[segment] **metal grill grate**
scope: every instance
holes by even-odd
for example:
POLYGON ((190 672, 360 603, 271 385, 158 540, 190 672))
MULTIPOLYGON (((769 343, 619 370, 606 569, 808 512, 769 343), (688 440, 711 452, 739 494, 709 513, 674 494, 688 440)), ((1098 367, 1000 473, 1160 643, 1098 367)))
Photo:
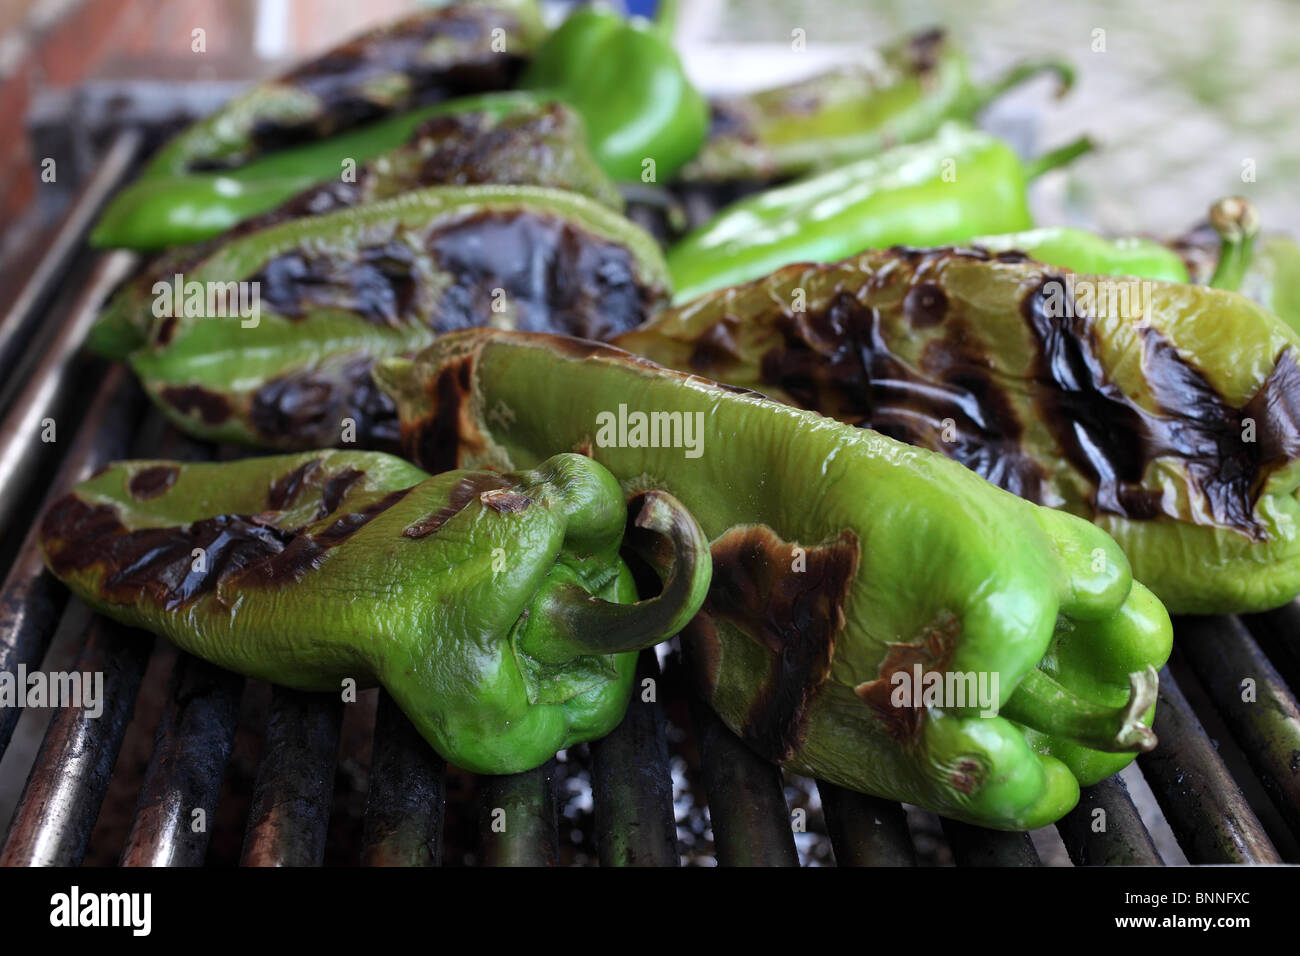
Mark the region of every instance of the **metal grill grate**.
MULTIPOLYGON (((42 567, 28 522, 39 512, 32 489, 44 483, 53 497, 106 461, 130 455, 199 458, 221 454, 166 429, 123 369, 86 362, 77 351, 101 301, 135 263, 127 253, 92 256, 80 241, 98 206, 131 169, 142 139, 131 131, 119 136, 79 197, 45 259, 0 323, 0 372, 13 379, 0 433, 0 539, 13 543, 0 602, 0 670, 38 669, 63 616, 78 613, 65 590, 42 567), (74 436, 42 445, 39 426, 46 418, 77 422, 74 436)), ((1162 744, 1138 764, 1185 856, 1192 863, 1258 863, 1300 859, 1300 715, 1292 689, 1300 672, 1300 607, 1292 605, 1268 614, 1179 620, 1176 657, 1162 675, 1156 730, 1162 744), (1242 679, 1255 681, 1256 703, 1242 701, 1242 679)), ((799 864, 781 772, 754 755, 703 705, 672 700, 644 701, 637 695, 619 729, 589 747, 596 844, 602 865, 679 863, 670 761, 674 753, 698 753, 700 777, 707 792, 716 858, 720 864, 799 864), (666 708, 689 716, 692 748, 670 743, 666 708)), ((151 637, 94 617, 83 632, 76 669, 105 674, 105 711, 97 718, 74 706, 54 713, 14 814, 0 857, 4 865, 79 864, 85 856, 154 646, 151 637)), ((195 865, 204 862, 211 830, 191 826, 198 810, 210 821, 218 814, 224 774, 237 734, 243 680, 182 653, 175 663, 133 818, 119 854, 122 865, 195 865)), ((336 697, 273 690, 262 756, 252 789, 241 858, 246 865, 319 865, 325 860, 344 706, 336 697)), ((438 864, 449 805, 447 768, 382 692, 374 723, 369 789, 358 860, 367 865, 438 864)), ((479 780, 479 861, 492 865, 553 864, 559 859, 557 765, 554 760, 532 773, 479 780), (500 833, 493 812, 502 807, 512 824, 500 833)), ((1114 778, 1086 790, 1078 806, 1057 827, 1075 865, 1160 864, 1161 858, 1122 780, 1114 778), (1095 827, 1097 809, 1105 810, 1105 829, 1095 827)), ((903 808, 894 803, 818 783, 827 832, 839 865, 913 865, 918 856, 903 808)), ((1037 865, 1040 858, 1027 834, 999 833, 944 821, 943 835, 958 864, 1037 865)), ((10 742, 19 712, 0 708, 0 756, 10 742)), ((650 651, 641 655, 638 677, 660 679, 659 660, 650 651)))

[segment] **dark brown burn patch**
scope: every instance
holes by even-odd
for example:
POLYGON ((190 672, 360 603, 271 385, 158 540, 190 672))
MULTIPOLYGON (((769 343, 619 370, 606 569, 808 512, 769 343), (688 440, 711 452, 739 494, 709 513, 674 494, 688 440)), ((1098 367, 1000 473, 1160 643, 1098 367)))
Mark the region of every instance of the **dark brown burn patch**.
POLYGON ((296 499, 304 486, 310 482, 321 466, 321 460, 317 458, 307 461, 290 472, 274 480, 268 489, 268 505, 270 509, 278 511, 288 509, 296 499))
POLYGON ((1254 517, 1254 508, 1266 480, 1273 471, 1299 456, 1300 371, 1290 347, 1278 354, 1275 367, 1257 394, 1242 408, 1231 407, 1199 371, 1156 328, 1142 329, 1142 370, 1157 411, 1147 411, 1110 380, 1101 361, 1093 316, 1079 314, 1062 277, 1048 277, 1022 299, 1022 313, 1038 344, 1035 397, 1043 417, 1070 463, 1094 484, 1093 510, 1139 520, 1182 516, 1166 508, 1162 492, 1141 486, 1148 466, 1159 457, 1178 459, 1193 489, 1202 493, 1215 523, 1260 540, 1266 533, 1254 517), (1247 418, 1254 422, 1255 441, 1247 441, 1247 418))
POLYGON ((419 321, 423 286, 416 264, 416 252, 412 246, 396 238, 384 243, 358 246, 346 256, 295 249, 269 259, 249 280, 259 284, 262 303, 284 318, 301 321, 313 310, 331 310, 351 313, 378 327, 399 328, 419 321))
POLYGON ((404 427, 404 441, 414 446, 411 450, 416 462, 424 469, 436 473, 456 469, 459 460, 462 437, 462 407, 470 397, 475 356, 470 355, 449 363, 441 368, 431 386, 431 395, 433 411, 429 418, 408 429, 404 427))
POLYGON ((180 413, 186 415, 197 413, 204 424, 211 425, 221 424, 230 418, 232 413, 230 404, 225 396, 198 386, 168 386, 161 390, 161 399, 180 413))
POLYGON ((437 511, 422 517, 403 530, 403 535, 412 538, 420 538, 436 532, 449 520, 477 499, 483 500, 490 494, 504 493, 517 484, 513 479, 487 472, 475 472, 459 480, 451 489, 447 505, 437 511))
POLYGON ((364 477, 364 471, 349 467, 329 477, 322 486, 321 502, 316 513, 318 519, 329 515, 336 511, 350 488, 364 477))
POLYGON ((503 490, 496 490, 483 493, 480 497, 481 502, 492 511, 503 514, 512 514, 522 512, 532 505, 534 501, 525 495, 511 491, 503 490))
POLYGON ((136 472, 130 479, 127 486, 129 493, 138 500, 147 500, 157 497, 169 489, 175 482, 179 474, 179 468, 172 465, 157 465, 136 472))
POLYGON ((903 300, 903 314, 912 328, 920 330, 931 328, 940 324, 944 320, 947 310, 947 297, 939 285, 932 282, 920 282, 910 287, 903 300))
MULTIPOLYGON (((778 387, 797 405, 945 454, 1003 488, 1029 500, 1042 501, 1042 467, 1021 447, 1022 427, 1011 400, 997 380, 993 361, 966 325, 949 316, 944 337, 930 342, 923 353, 920 369, 897 357, 883 336, 881 312, 861 303, 852 293, 843 290, 805 313, 784 313, 774 322, 784 341, 760 357, 761 383, 778 387)), ((921 296, 934 303, 933 292, 921 296)))
POLYGON ((946 32, 940 28, 932 28, 913 34, 909 39, 907 49, 910 68, 916 74, 929 74, 938 64, 946 44, 946 32))
POLYGON ((257 515, 220 515, 183 525, 127 530, 115 509, 107 505, 91 505, 71 493, 52 505, 41 521, 41 537, 54 572, 61 577, 100 566, 104 573, 99 595, 113 603, 127 604, 145 600, 171 612, 212 593, 227 579, 236 588, 278 587, 293 583, 323 564, 330 550, 403 498, 410 489, 403 489, 341 518, 313 535, 302 530, 288 531, 267 523, 257 515))
POLYGON ((702 614, 733 624, 773 655, 768 679, 757 689, 741 735, 753 748, 774 761, 786 760, 801 742, 807 705, 828 676, 837 636, 844 624, 844 608, 858 564, 858 540, 849 530, 831 544, 801 547, 781 540, 768 526, 755 526, 732 529, 712 544, 713 576, 702 614))
POLYGON ((704 373, 713 368, 722 367, 741 361, 744 356, 735 339, 735 333, 739 326, 739 319, 732 315, 725 315, 705 329, 694 341, 692 354, 689 363, 692 369, 704 373))
POLYGON ((396 407, 389 396, 376 386, 370 374, 375 360, 363 355, 335 365, 299 370, 271 380, 259 387, 252 397, 249 424, 268 443, 282 447, 331 447, 340 444, 345 420, 355 424, 354 445, 360 449, 393 452, 400 450, 400 429, 396 407))
MULTIPOLYGON (((920 704, 896 706, 891 698, 896 690, 892 677, 897 673, 903 673, 912 681, 917 665, 923 673, 945 673, 960 634, 961 622, 951 612, 945 612, 925 627, 917 641, 910 643, 890 643, 875 680, 861 683, 855 689, 856 695, 878 715, 894 739, 905 744, 914 744, 920 740, 926 707, 920 704)), ((923 688, 913 687, 914 692, 919 695, 923 688)))

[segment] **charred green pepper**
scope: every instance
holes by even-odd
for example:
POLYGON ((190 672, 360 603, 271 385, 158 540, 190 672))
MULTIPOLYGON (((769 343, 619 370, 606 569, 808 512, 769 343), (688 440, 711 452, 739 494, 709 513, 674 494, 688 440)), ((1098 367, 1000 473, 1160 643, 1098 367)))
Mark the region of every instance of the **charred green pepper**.
POLYGON ((942 29, 931 29, 911 36, 879 52, 869 64, 841 68, 780 87, 713 100, 708 138, 696 159, 683 169, 679 178, 687 182, 767 181, 784 179, 852 162, 900 144, 915 142, 933 135, 946 120, 969 120, 1006 91, 1043 72, 1055 73, 1060 97, 1073 85, 1073 70, 1059 60, 1017 64, 1000 79, 981 89, 970 80, 967 58, 942 29))
POLYGON ((873 157, 751 196, 732 205, 672 246, 667 255, 677 301, 686 301, 704 292, 755 279, 791 262, 834 261, 869 248, 882 248, 897 244, 925 245, 965 241, 980 235, 1021 231, 1033 225, 1025 191, 1029 179, 1086 151, 1091 145, 1084 139, 1025 165, 1006 144, 987 134, 950 125, 926 143, 898 147, 873 157))
POLYGON ((659 0, 656 22, 628 21, 611 11, 585 6, 574 11, 538 48, 520 83, 522 87, 560 97, 584 115, 596 159, 615 180, 667 182, 700 148, 707 129, 707 106, 703 97, 691 84, 671 43, 676 0, 659 0))
POLYGON ((376 358, 414 352, 447 330, 488 323, 507 328, 559 330, 602 339, 640 324, 666 296, 668 277, 653 239, 618 213, 573 192, 530 186, 472 186, 429 188, 319 216, 285 222, 233 238, 186 261, 165 260, 173 274, 149 272, 120 290, 91 334, 91 345, 106 355, 125 356, 150 396, 178 427, 201 438, 292 450, 353 443, 385 450, 394 446, 396 422, 391 404, 373 386, 368 371, 376 358))
POLYGON ((651 492, 634 503, 629 541, 661 577, 662 592, 638 604, 630 572, 618 555, 630 509, 619 486, 603 468, 582 456, 560 455, 519 473, 451 472, 433 478, 401 460, 376 453, 321 453, 212 464, 136 460, 111 466, 50 506, 40 525, 40 545, 50 569, 90 606, 124 623, 158 632, 197 656, 245 675, 308 691, 340 691, 350 678, 358 688, 382 684, 437 752, 467 770, 493 774, 523 772, 542 764, 559 749, 602 736, 621 721, 633 682, 636 651, 675 635, 700 606, 711 573, 707 544, 689 514, 667 495, 651 492))
POLYGON ((1079 784, 1103 779, 1155 742, 1149 730, 1158 668, 1172 646, 1168 615, 1150 592, 1131 580, 1127 559, 1106 533, 1078 517, 1018 500, 945 457, 695 376, 662 368, 618 349, 564 337, 476 329, 445 335, 415 360, 386 360, 375 375, 398 402, 406 452, 433 470, 473 462, 510 470, 570 449, 584 452, 610 470, 628 493, 665 489, 690 510, 711 542, 713 575, 705 605, 682 639, 697 662, 703 693, 726 723, 762 755, 813 776, 990 827, 1025 830, 1052 822, 1076 804, 1079 784), (920 692, 896 696, 918 670, 955 690, 936 702, 920 692), (969 677, 984 680, 986 707, 967 696, 956 685, 969 677))
POLYGON ((703 296, 616 340, 620 345, 658 362, 745 387, 940 453, 1024 498, 1088 518, 1115 537, 1141 580, 1175 613, 1221 613, 1263 610, 1284 603, 1300 591, 1300 337, 1267 311, 1237 293, 1181 284, 1077 274, 1029 262, 1018 252, 902 248, 869 253, 829 266, 793 265, 751 284, 703 296))

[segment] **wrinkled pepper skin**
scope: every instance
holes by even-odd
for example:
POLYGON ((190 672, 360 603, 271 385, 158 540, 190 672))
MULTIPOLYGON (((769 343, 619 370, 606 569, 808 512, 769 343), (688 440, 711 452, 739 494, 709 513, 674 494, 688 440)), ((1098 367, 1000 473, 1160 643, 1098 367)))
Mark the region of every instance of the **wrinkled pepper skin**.
POLYGON ((782 180, 852 162, 901 144, 916 142, 933 135, 948 120, 969 121, 996 96, 1046 70, 1058 75, 1060 97, 1073 85, 1073 71, 1060 62, 1023 63, 987 88, 976 87, 971 80, 966 56, 942 29, 931 29, 915 34, 878 52, 873 62, 836 69, 783 86, 711 101, 709 136, 696 158, 683 169, 678 179, 693 183, 762 182, 782 180))
POLYGON ((235 672, 304 690, 339 692, 349 677, 360 687, 382 685, 441 756, 467 770, 493 774, 523 772, 542 764, 559 749, 602 736, 620 722, 629 697, 637 649, 671 637, 699 607, 709 580, 708 546, 687 513, 666 495, 645 496, 636 503, 635 535, 650 539, 664 585, 660 596, 637 604, 630 573, 618 555, 629 511, 619 485, 603 468, 577 455, 558 456, 521 473, 451 472, 433 478, 402 460, 375 453, 336 452, 254 459, 218 464, 139 461, 114 464, 52 505, 41 522, 40 543, 49 568, 91 607, 118 620, 165 636, 185 650, 235 672))
POLYGON ((487 322, 508 328, 569 332, 602 339, 640 324, 665 298, 669 279, 653 238, 615 212, 573 192, 526 186, 434 187, 324 215, 285 222, 240 237, 124 286, 112 300, 91 335, 91 347, 114 358, 124 355, 150 396, 176 426, 196 437, 287 450, 327 447, 355 440, 362 448, 394 449, 397 423, 392 405, 373 385, 368 371, 376 358, 413 353, 443 332, 487 322), (195 302, 194 314, 154 314, 161 295, 165 308, 176 283, 170 272, 201 290, 242 281, 249 297, 258 289, 260 310, 255 322, 232 309, 209 315, 207 301, 195 302))
POLYGON ((319 139, 398 113, 445 99, 510 88, 544 31, 534 0, 471 0, 425 10, 358 36, 268 82, 259 83, 217 111, 188 127, 162 147, 146 168, 141 178, 169 177, 202 170, 236 168, 265 153, 319 139))
POLYGON ((1300 336, 1241 294, 1195 286, 1071 274, 1027 260, 1020 254, 946 248, 868 253, 831 266, 794 265, 752 284, 701 297, 616 340, 619 345, 655 361, 740 386, 942 453, 1021 497, 1087 518, 1112 535, 1126 553, 1135 573, 1174 613, 1233 613, 1274 608, 1300 593, 1300 368, 1300 336), (1135 305, 1125 312, 1122 293, 1135 305))
POLYGON ((603 169, 616 181, 669 182, 683 164, 696 155, 705 138, 708 122, 708 103, 688 79, 671 40, 677 0, 659 0, 656 21, 626 20, 613 11, 581 5, 539 45, 520 82, 521 87, 559 97, 581 113, 587 125, 592 151, 603 169), (654 160, 653 178, 647 179, 647 160, 654 160))
POLYGON ((560 451, 579 450, 605 466, 629 492, 667 490, 692 512, 712 545, 713 578, 703 609, 682 638, 697 664, 702 693, 729 726, 760 754, 806 774, 984 826, 1024 830, 1054 821, 1076 803, 1079 786, 1112 774, 1155 741, 1149 731, 1157 668, 1169 652, 1172 634, 1165 610, 1131 575, 1124 555, 1102 530, 1072 515, 1034 506, 985 482, 949 459, 819 415, 655 365, 618 349, 564 337, 477 329, 445 335, 413 361, 391 360, 377 366, 375 376, 398 402, 406 453, 432 470, 470 463, 513 469, 560 451), (979 716, 979 706, 897 707, 888 699, 893 678, 916 663, 932 671, 998 674, 1000 716, 979 716), (614 440, 601 416, 620 415, 620 404, 635 412, 699 417, 704 444, 697 449, 614 440), (1038 727, 1031 747, 1025 725, 1038 727))
POLYGON ((891 149, 879 155, 740 200, 671 246, 667 255, 677 302, 686 302, 704 292, 756 279, 792 262, 835 261, 864 250, 902 244, 924 246, 966 241, 979 235, 1025 231, 1033 225, 1026 195, 1028 169, 1009 146, 988 134, 948 125, 931 141, 891 149))
POLYGON ((242 232, 301 215, 315 214, 425 186, 486 183, 547 185, 581 192, 617 209, 623 200, 590 155, 581 118, 561 104, 518 93, 501 93, 460 99, 430 107, 302 148, 279 151, 232 172, 196 174, 137 183, 117 194, 92 231, 91 245, 151 250, 218 238, 236 227, 242 232))

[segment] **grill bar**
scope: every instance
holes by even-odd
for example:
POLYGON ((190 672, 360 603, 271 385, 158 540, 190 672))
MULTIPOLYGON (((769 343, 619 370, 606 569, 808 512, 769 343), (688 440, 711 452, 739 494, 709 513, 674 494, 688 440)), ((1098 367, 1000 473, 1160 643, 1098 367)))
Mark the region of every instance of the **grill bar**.
POLYGON ((43 311, 65 277, 76 254, 81 249, 81 240, 108 197, 126 177, 141 146, 142 137, 138 130, 127 129, 119 134, 105 152, 94 173, 81 189, 42 258, 0 321, 0 381, 7 381, 16 368, 43 311))
POLYGON ((1240 620, 1255 637, 1273 665, 1291 688, 1300 688, 1300 602, 1293 602, 1269 612, 1241 616, 1240 620))
POLYGON ((1041 866, 1041 861, 1028 833, 995 831, 941 817, 941 825, 950 845, 955 863, 960 866, 1041 866))
POLYGON ((799 866, 780 769, 759 757, 728 729, 707 705, 691 697, 691 714, 699 747, 703 782, 708 801, 718 864, 725 866, 799 866))
POLYGON ((658 695, 661 682, 658 662, 652 649, 639 654, 632 698, 623 722, 608 736, 591 744, 594 811, 599 859, 602 866, 679 866, 665 719, 658 695), (653 698, 647 701, 642 698, 647 690, 653 690, 653 698))
POLYGON ((267 727, 266 750, 257 773, 241 859, 241 866, 321 866, 324 860, 325 844, 332 798, 343 705, 340 697, 318 693, 304 693, 275 685, 267 727))
POLYGON ((243 680, 236 675, 182 652, 169 679, 168 697, 120 861, 123 866, 199 866, 204 861, 225 769, 234 742, 243 680))
POLYGON ((0 424, 0 486, 5 492, 0 498, 0 529, 7 528, 22 495, 28 489, 44 456, 33 452, 41 447, 42 422, 48 418, 53 419, 64 404, 73 379, 70 374, 74 360, 105 298, 130 272, 136 260, 131 253, 115 252, 98 259, 90 278, 77 297, 70 314, 63 322, 53 340, 44 350, 37 367, 26 381, 0 424))
POLYGON ((556 799, 556 759, 552 759, 533 771, 511 775, 480 777, 480 830, 484 863, 490 866, 555 866, 558 859, 558 825, 556 799))
POLYGON ((362 842, 361 863, 370 866, 438 866, 441 861, 441 843, 445 809, 445 763, 418 733, 390 696, 380 690, 373 739, 373 755, 362 842))
POLYGON ((1147 866, 1164 865, 1157 849, 1139 815, 1122 778, 1116 775, 1097 784, 1082 788, 1079 804, 1056 825, 1071 860, 1077 866, 1147 866))
POLYGON ((1153 727, 1161 745, 1137 758, 1141 769, 1190 863, 1276 863, 1282 861, 1211 742, 1167 667, 1160 674, 1160 688, 1153 727))
POLYGON ((103 712, 96 718, 80 705, 56 709, 14 815, 0 861, 0 866, 68 866, 80 864, 109 783, 153 644, 152 635, 126 628, 98 617, 90 625, 86 642, 74 666, 83 675, 103 672, 103 712))
POLYGON ((1292 832, 1300 837, 1300 775, 1296 764, 1300 761, 1300 709, 1278 673, 1241 623, 1232 618, 1183 618, 1178 621, 1177 637, 1180 653, 1189 661, 1241 748, 1292 832), (1247 701, 1242 685, 1247 680, 1254 681, 1253 697, 1247 701))
MULTIPOLYGON (((30 669, 38 668, 69 599, 68 590, 45 570, 37 544, 38 524, 30 526, 0 594, 0 670, 16 675, 20 664, 30 669)), ((111 369, 94 396, 93 404, 57 474, 45 506, 107 461, 123 456, 143 407, 143 395, 123 367, 111 369)), ((0 757, 5 752, 20 714, 17 708, 0 708, 0 757)))
POLYGON ((838 866, 916 866, 916 859, 904 812, 900 804, 845 789, 821 780, 817 784, 827 828, 838 866))

